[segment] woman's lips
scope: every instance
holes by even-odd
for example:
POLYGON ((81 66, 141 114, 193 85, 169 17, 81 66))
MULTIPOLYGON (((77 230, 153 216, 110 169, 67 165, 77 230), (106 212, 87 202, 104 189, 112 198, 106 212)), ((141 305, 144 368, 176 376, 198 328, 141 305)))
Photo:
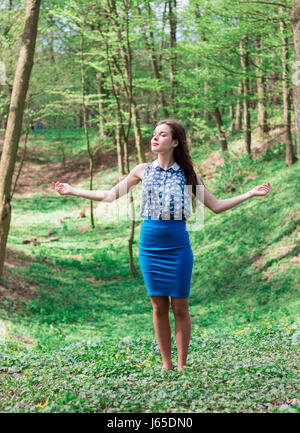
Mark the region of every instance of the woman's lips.
POLYGON ((152 144, 153 146, 157 146, 159 144, 154 142, 152 144))

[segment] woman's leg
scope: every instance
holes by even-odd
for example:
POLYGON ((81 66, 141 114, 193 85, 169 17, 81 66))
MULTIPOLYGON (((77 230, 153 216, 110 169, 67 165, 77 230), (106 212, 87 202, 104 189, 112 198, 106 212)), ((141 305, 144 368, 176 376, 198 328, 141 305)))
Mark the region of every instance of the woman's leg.
POLYGON ((173 365, 171 357, 171 328, 169 318, 169 296, 150 296, 153 308, 153 319, 154 327, 157 339, 161 353, 163 361, 163 367, 169 370, 173 369, 173 365))
POLYGON ((176 341, 178 356, 178 370, 181 370, 186 363, 191 333, 191 322, 189 312, 189 304, 188 306, 189 297, 185 298, 180 298, 172 297, 171 300, 172 311, 173 311, 175 322, 175 333, 176 341))

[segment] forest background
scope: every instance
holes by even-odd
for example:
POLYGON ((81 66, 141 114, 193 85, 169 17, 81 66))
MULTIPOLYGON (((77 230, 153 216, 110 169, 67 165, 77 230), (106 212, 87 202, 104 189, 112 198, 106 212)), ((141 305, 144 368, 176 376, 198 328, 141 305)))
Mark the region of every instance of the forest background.
POLYGON ((56 1, 0 1, 0 142, 1 158, 0 183, 2 222, 0 233, 1 292, 1 391, 2 411, 292 411, 299 411, 296 347, 299 338, 299 290, 300 236, 299 232, 300 94, 299 1, 144 1, 128 0, 56 1), (204 208, 204 230, 191 232, 195 261, 191 294, 192 338, 189 371, 166 378, 158 373, 159 351, 154 339, 150 303, 145 301, 146 294, 137 259, 137 240, 140 228, 138 187, 114 204, 86 202, 74 197, 58 197, 51 187, 51 181, 59 180, 83 189, 109 189, 123 178, 136 164, 153 160, 149 141, 156 121, 167 117, 177 117, 187 129, 189 146, 195 168, 210 190, 219 198, 234 196, 268 180, 272 186, 267 198, 259 197, 217 216, 204 208), (27 90, 22 89, 23 80, 14 81, 25 34, 36 43, 31 52, 34 61, 27 90), (24 16, 30 5, 39 9, 37 36, 25 32, 24 16), (14 89, 19 86, 24 105, 18 116, 19 125, 10 121, 14 89), (6 148, 16 151, 10 163, 11 177, 4 175, 6 148), (11 222, 3 216, 11 213, 11 222))

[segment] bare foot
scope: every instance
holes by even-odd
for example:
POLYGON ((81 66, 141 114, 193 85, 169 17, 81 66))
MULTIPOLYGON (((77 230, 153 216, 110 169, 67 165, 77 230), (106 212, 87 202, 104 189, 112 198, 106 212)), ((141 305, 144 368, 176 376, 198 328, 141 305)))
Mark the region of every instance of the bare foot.
POLYGON ((189 367, 186 365, 181 365, 183 366, 178 366, 177 370, 179 371, 184 370, 185 370, 189 367))
POLYGON ((168 370, 166 371, 174 370, 174 366, 172 365, 166 365, 168 366, 163 365, 162 368, 162 370, 168 370))

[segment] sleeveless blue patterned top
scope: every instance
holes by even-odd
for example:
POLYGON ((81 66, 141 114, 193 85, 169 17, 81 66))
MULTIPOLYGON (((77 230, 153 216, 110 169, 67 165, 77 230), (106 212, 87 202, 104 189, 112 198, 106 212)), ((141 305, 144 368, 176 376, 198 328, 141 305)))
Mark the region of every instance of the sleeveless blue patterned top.
POLYGON ((147 163, 142 182, 142 195, 140 216, 145 219, 176 220, 187 220, 191 215, 191 200, 186 183, 186 177, 182 168, 176 162, 166 170, 159 166, 158 159, 151 163, 147 163))

